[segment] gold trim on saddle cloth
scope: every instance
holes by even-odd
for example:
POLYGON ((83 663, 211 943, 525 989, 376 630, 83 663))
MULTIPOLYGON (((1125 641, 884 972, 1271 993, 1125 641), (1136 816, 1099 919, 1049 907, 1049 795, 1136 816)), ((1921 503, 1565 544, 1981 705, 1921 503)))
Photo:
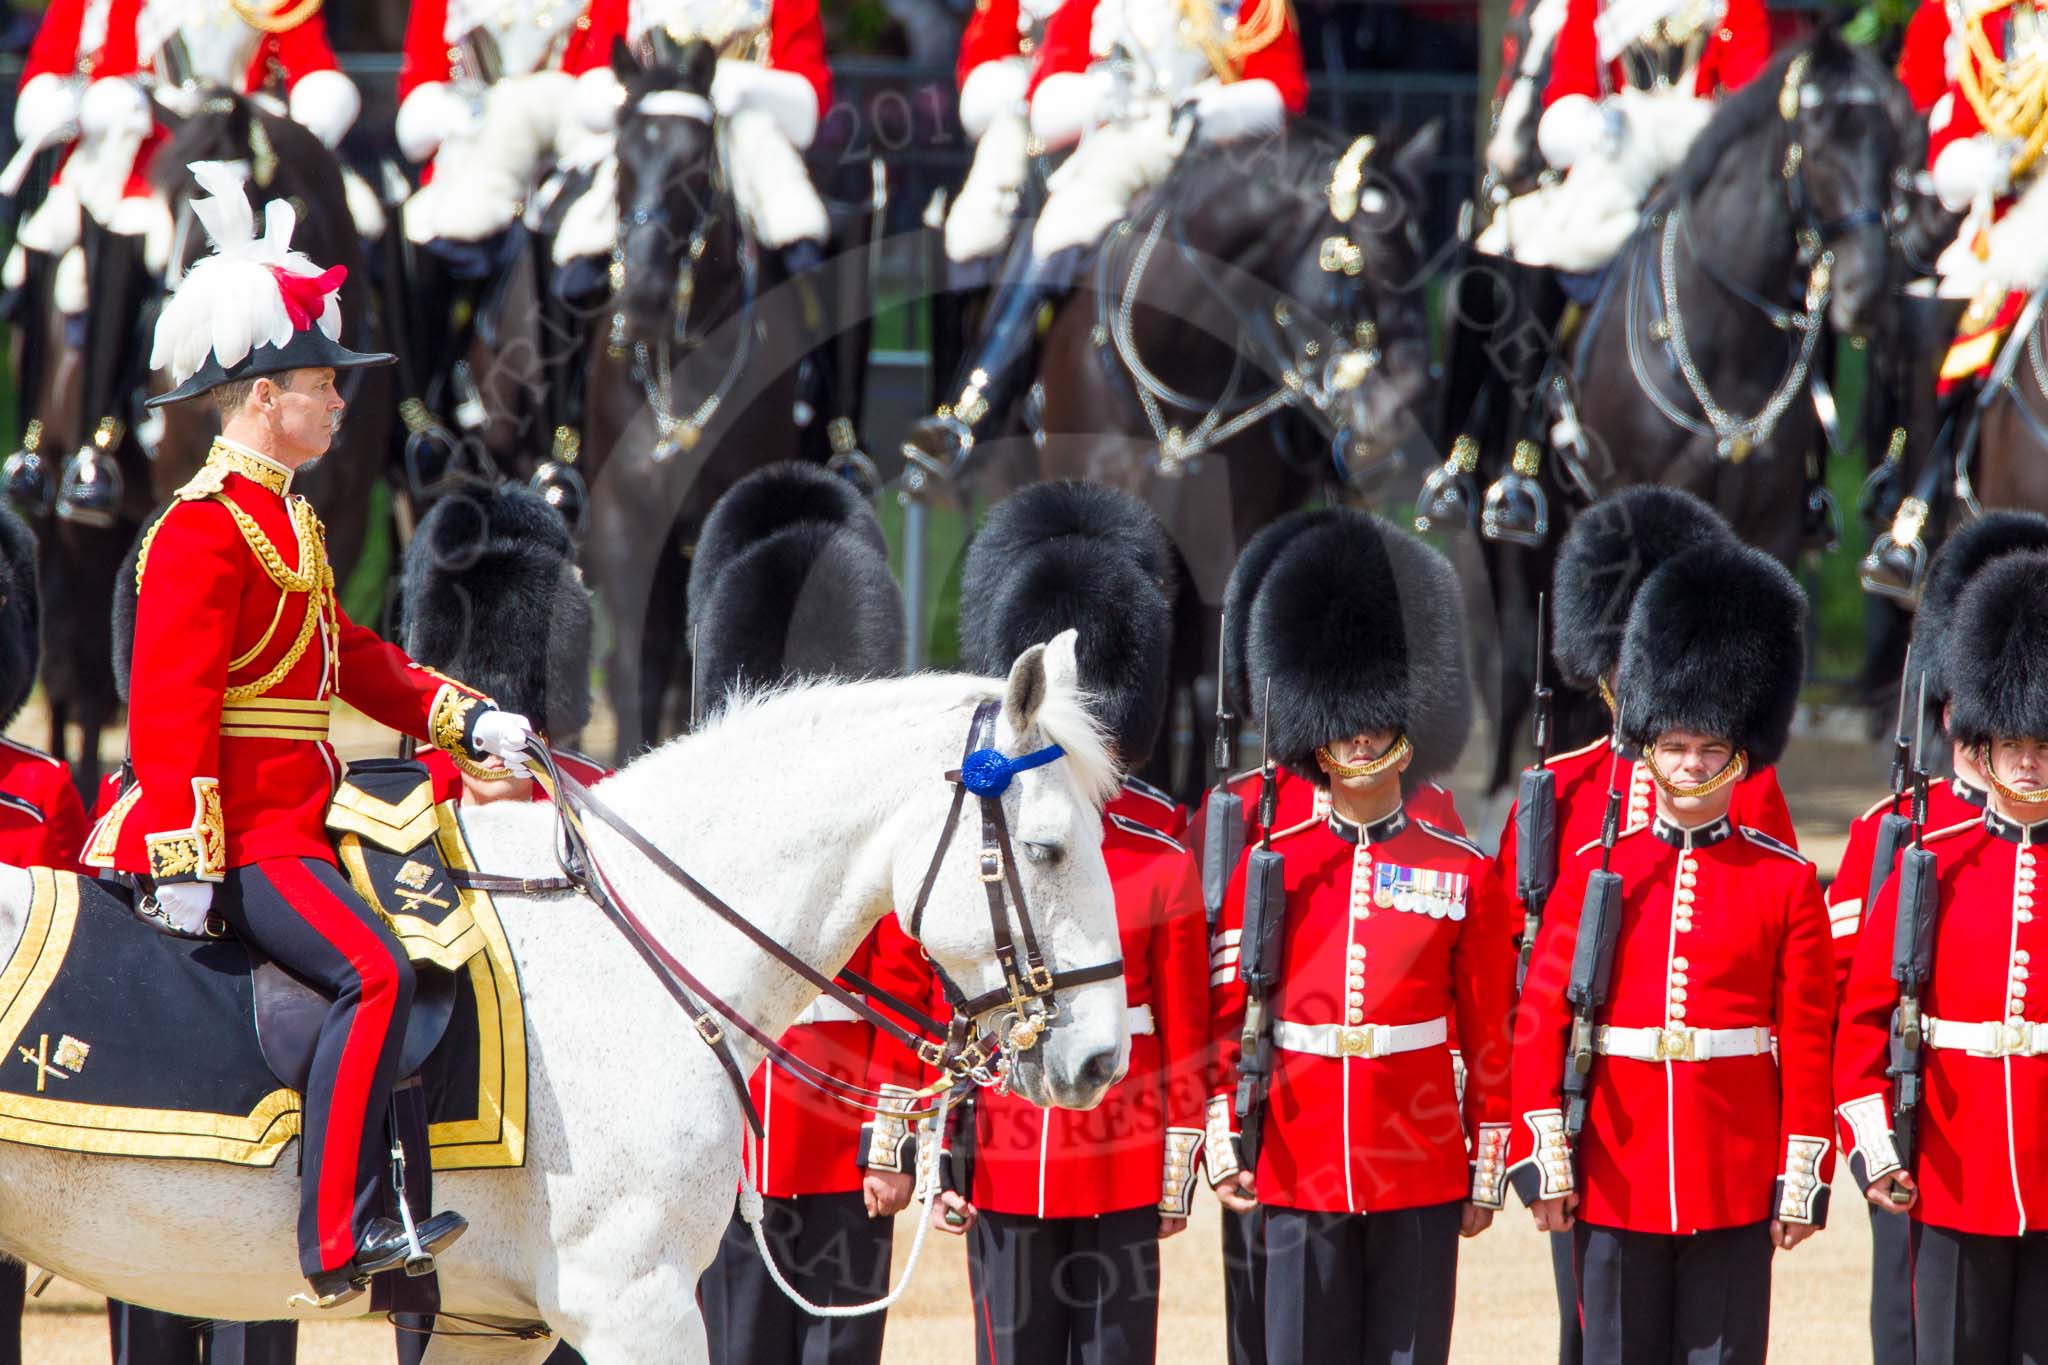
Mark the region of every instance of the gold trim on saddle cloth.
MULTIPOLYGON (((128 1156, 204 1159, 254 1166, 272 1166, 285 1143, 300 1132, 300 1097, 282 1086, 264 1096, 251 1112, 243 1116, 70 1103, 24 1095, 0 1094, 0 1140, 65 1151, 128 1156)), ((69 951, 79 910, 77 877, 37 867, 31 870, 33 892, 23 936, 0 976, 0 1040, 10 1053, 47 993, 69 951)))

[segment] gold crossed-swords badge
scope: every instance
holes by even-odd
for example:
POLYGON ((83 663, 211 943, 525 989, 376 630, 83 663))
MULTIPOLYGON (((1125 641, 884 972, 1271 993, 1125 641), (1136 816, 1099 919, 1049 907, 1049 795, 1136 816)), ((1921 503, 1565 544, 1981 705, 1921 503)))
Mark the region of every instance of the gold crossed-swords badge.
POLYGON ((53 1076, 59 1079, 71 1079, 81 1070, 91 1050, 90 1045, 68 1034, 61 1037, 52 1057, 48 1034, 40 1034, 37 1049, 21 1046, 17 1049, 22 1060, 37 1069, 36 1092, 46 1093, 48 1079, 53 1076))

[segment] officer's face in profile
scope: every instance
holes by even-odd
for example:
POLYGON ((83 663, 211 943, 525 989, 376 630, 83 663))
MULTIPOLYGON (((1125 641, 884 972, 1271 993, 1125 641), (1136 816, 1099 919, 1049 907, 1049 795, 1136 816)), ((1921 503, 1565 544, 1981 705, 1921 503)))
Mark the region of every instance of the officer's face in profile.
MULTIPOLYGON (((1991 746, 1990 755, 1993 774, 2008 788, 2021 793, 2048 792, 2048 736, 1998 738, 1991 746)), ((2048 808, 2036 806, 2028 815, 2048 814, 2048 808)))
MULTIPOLYGON (((1699 787, 1721 774, 1734 759, 1733 745, 1723 738, 1690 731, 1675 730, 1659 735, 1652 747, 1651 759, 1666 782, 1680 789, 1699 787)), ((1708 823, 1725 814, 1733 800, 1733 782, 1705 794, 1675 796, 1659 787, 1659 808, 1668 817, 1686 824, 1708 823)))
POLYGON ((328 452, 346 405, 338 390, 334 368, 308 368, 266 382, 273 386, 270 422, 275 447, 273 457, 294 468, 328 452))

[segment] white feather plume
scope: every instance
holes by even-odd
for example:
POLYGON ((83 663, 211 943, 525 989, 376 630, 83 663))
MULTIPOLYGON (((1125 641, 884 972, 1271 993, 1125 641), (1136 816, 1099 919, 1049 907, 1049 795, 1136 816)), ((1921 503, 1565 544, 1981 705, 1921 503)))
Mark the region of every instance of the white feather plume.
MULTIPOLYGON (((238 162, 198 162, 189 166, 195 180, 209 196, 195 200, 191 206, 214 244, 214 254, 194 264, 186 273, 158 319, 151 359, 152 368, 169 370, 174 384, 181 384, 204 366, 210 353, 230 369, 262 346, 284 346, 295 332, 271 267, 309 277, 322 273, 312 261, 289 245, 297 216, 288 203, 277 199, 266 204, 263 236, 256 236, 254 213, 246 191, 247 166, 238 162)), ((317 323, 323 333, 337 341, 341 330, 338 297, 330 293, 317 323)))

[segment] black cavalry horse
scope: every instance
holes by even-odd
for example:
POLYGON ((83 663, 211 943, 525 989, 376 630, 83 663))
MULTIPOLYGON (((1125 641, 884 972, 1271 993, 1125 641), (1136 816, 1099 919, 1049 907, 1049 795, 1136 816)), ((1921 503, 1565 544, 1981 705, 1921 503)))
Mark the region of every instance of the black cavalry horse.
MULTIPOLYGON (((1890 295, 1891 255, 1885 217, 1900 153, 1897 81, 1875 59, 1848 46, 1831 28, 1779 55, 1752 83, 1725 99, 1609 269, 1561 367, 1563 383, 1547 387, 1554 447, 1535 473, 1553 511, 1549 536, 1533 546, 1484 540, 1499 649, 1494 780, 1503 785, 1517 765, 1513 748, 1531 693, 1537 597, 1551 579, 1557 538, 1571 508, 1620 488, 1649 482, 1684 487, 1718 507, 1742 537, 1790 564, 1813 537, 1826 505, 1815 499, 1826 444, 1814 393, 1831 335, 1867 336, 1890 295)), ((1591 705, 1560 718, 1561 743, 1592 737, 1606 718, 1591 705)))
POLYGON ((664 732, 664 705, 685 657, 686 578, 697 529, 717 497, 754 467, 799 456, 803 438, 794 411, 797 371, 808 345, 798 290, 775 282, 743 225, 721 161, 719 129, 708 100, 716 54, 694 41, 646 69, 620 44, 612 62, 626 89, 617 132, 619 218, 610 304, 601 312, 590 350, 582 468, 592 491, 584 557, 610 621, 613 645, 607 673, 622 760, 664 732))
MULTIPOLYGON (((1177 706, 1195 702, 1194 683, 1215 668, 1217 604, 1239 547, 1270 520, 1318 496, 1370 497, 1418 430, 1413 412, 1429 386, 1421 223, 1423 177, 1437 152, 1436 126, 1409 137, 1339 138, 1299 122, 1280 135, 1244 144, 1190 147, 1161 186, 1105 237, 1045 331, 1025 437, 976 443, 972 481, 994 466, 1023 464, 1039 479, 1084 478, 1124 488, 1148 502, 1172 534, 1185 572, 1177 609, 1173 675, 1177 706)), ((1152 777, 1186 795, 1202 781, 1202 759, 1188 739, 1208 734, 1209 707, 1193 704, 1176 743, 1163 746, 1152 777)))

